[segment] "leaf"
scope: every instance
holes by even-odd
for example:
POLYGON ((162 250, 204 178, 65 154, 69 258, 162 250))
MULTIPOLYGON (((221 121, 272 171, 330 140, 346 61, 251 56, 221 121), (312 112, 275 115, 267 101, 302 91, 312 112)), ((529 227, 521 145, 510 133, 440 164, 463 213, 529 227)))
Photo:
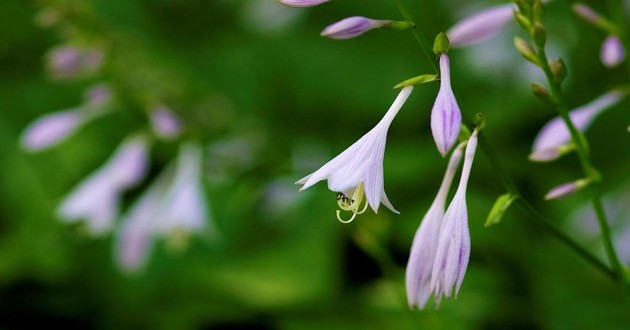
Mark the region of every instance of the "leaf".
POLYGON ((509 193, 506 193, 498 197, 490 212, 484 225, 486 228, 492 225, 497 224, 502 220, 503 216, 506 211, 510 206, 518 197, 509 193))

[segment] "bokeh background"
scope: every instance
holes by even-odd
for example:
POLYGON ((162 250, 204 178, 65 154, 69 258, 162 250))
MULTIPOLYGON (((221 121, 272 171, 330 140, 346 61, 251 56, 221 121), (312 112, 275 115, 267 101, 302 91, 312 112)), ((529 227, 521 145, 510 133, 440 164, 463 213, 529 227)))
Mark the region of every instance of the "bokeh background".
MULTIPOLYGON (((368 131, 380 118, 398 93, 391 87, 402 80, 433 71, 410 32, 374 31, 354 40, 334 41, 318 36, 326 25, 348 16, 401 19, 394 1, 338 1, 308 9, 289 9, 269 0, 142 0, 42 1, 2 0, 0 10, 0 329, 28 329, 41 323, 65 328, 132 329, 626 329, 630 328, 630 299, 608 278, 530 222, 516 209, 509 210, 501 224, 486 229, 482 225, 496 197, 505 192, 482 152, 478 151, 469 185, 468 198, 472 251, 468 271, 458 299, 444 301, 440 310, 410 311, 405 301, 404 270, 414 233, 435 195, 447 161, 436 152, 429 128, 429 115, 438 84, 418 86, 390 128, 385 159, 385 184, 388 195, 401 214, 367 212, 346 226, 335 220, 336 198, 323 182, 299 194, 293 182, 313 171, 368 131), (158 243, 145 270, 137 274, 124 274, 113 261, 113 235, 93 238, 79 225, 61 224, 54 211, 70 189, 105 161, 123 137, 146 124, 141 100, 156 98, 166 103, 182 117, 187 134, 202 140, 205 147, 204 180, 211 213, 208 230, 193 237, 186 251, 173 251, 158 243), (105 80, 117 93, 115 111, 87 125, 63 144, 40 153, 25 153, 18 144, 21 131, 38 116, 77 105, 86 87, 105 80), (47 69, 46 54, 54 47, 67 41, 69 35, 105 46, 106 64, 101 75, 67 81, 54 80, 47 69), (49 9, 66 9, 61 19, 74 24, 75 30, 44 27, 49 9)), ((526 159, 536 132, 555 112, 530 94, 529 81, 542 77, 513 50, 511 37, 522 32, 514 25, 498 38, 479 46, 451 52, 453 88, 466 119, 481 111, 487 116, 486 136, 528 199, 557 225, 576 237, 583 231, 574 217, 588 218, 585 192, 560 201, 544 202, 541 197, 552 187, 581 176, 574 154, 550 164, 533 164, 526 159)), ((575 18, 565 0, 549 4, 547 14, 550 53, 566 60, 570 72, 565 87, 571 106, 578 106, 630 80, 625 68, 607 69, 598 61, 599 48, 604 35, 575 18)), ((624 196, 628 202, 630 146, 630 101, 625 100, 601 116, 588 132, 594 162, 603 174, 605 196, 624 196)), ((429 40, 469 13, 500 1, 406 1, 417 22, 417 31, 429 40)), ((176 142, 153 145, 150 176, 155 176, 176 153, 176 142)), ((146 186, 148 180, 124 196, 127 206, 146 186)), ((602 256, 598 241, 582 240, 585 246, 602 256)), ((618 224, 628 221, 627 202, 622 203, 618 224)), ((603 13, 610 9, 594 0, 590 2, 603 13)))

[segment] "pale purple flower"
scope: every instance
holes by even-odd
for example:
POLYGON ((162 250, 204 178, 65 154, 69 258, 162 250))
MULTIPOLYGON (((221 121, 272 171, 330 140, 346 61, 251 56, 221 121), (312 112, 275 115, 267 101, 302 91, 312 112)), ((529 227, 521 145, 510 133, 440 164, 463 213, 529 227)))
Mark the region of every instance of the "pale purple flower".
POLYGON ((589 180, 582 179, 572 182, 562 184, 551 189, 545 196, 545 200, 549 200, 558 199, 568 196, 578 191, 589 183, 589 180))
POLYGON ((468 219, 466 199, 466 192, 467 184, 475 154, 477 143, 477 130, 475 130, 468 141, 465 154, 465 158, 459 185, 457 190, 445 214, 440 231, 433 268, 431 276, 431 289, 438 301, 443 294, 448 299, 451 295, 452 290, 455 286, 455 296, 457 296, 463 280, 467 267, 470 254, 470 238, 468 226, 468 219))
POLYGON ((181 123, 177 115, 168 108, 162 105, 157 107, 150 112, 150 120, 152 129, 155 134, 159 137, 167 140, 172 139, 178 136, 181 131, 181 123))
POLYGON ((118 214, 121 194, 126 190, 140 181, 145 175, 147 167, 148 140, 142 136, 138 135, 126 139, 105 164, 76 187, 64 200, 58 210, 59 216, 66 222, 72 223, 85 220, 89 231, 97 236, 110 230, 118 214))
POLYGON ((475 13, 458 22, 446 32, 450 42, 450 46, 454 48, 471 46, 483 42, 496 36, 502 32, 513 19, 514 6, 510 4, 491 7, 475 13))
POLYGON ((440 88, 431 112, 431 128, 432 134, 437 146, 438 150, 442 156, 446 155, 456 142, 460 131, 461 123, 461 113, 451 87, 450 74, 450 66, 448 54, 442 54, 439 59, 440 67, 440 88))
MULTIPOLYGON (((532 152, 529 156, 529 160, 542 162, 555 160, 556 159, 571 149, 571 136, 563 120, 559 117, 556 117, 545 124, 535 139, 532 150, 532 152)), ((584 105, 576 109, 572 110, 569 114, 571 121, 579 131, 585 131, 596 117, 604 111, 621 100, 624 95, 621 91, 611 91, 584 105)))
POLYGON ((572 5, 572 8, 576 14, 582 18, 586 21, 593 24, 597 24, 601 19, 601 16, 597 13, 590 7, 585 4, 581 3, 576 3, 572 5))
POLYGON ((105 84, 99 84, 89 88, 85 93, 85 105, 96 108, 100 108, 106 105, 111 101, 112 97, 112 92, 109 86, 105 84))
POLYGON ((347 149, 313 173, 296 182, 303 185, 299 191, 303 191, 321 180, 328 180, 329 189, 338 193, 337 198, 340 209, 353 212, 352 219, 345 221, 341 219, 337 211, 338 219, 343 222, 349 222, 358 214, 362 213, 369 205, 376 213, 381 203, 395 213, 399 213, 391 204, 384 191, 383 162, 387 133, 390 125, 396 115, 413 90, 413 86, 407 86, 402 89, 394 102, 385 115, 377 125, 347 149), (363 209, 359 210, 364 197, 367 199, 363 209))
MULTIPOLYGON (((439 235, 445 211, 444 211, 446 199, 453 179, 456 173, 461 160, 465 143, 462 143, 452 154, 448 164, 446 172, 436 197, 417 230, 414 238, 406 270, 406 284, 408 301, 410 308, 417 306, 420 310, 424 308, 431 294, 431 278, 436 250, 437 248, 439 235)), ((436 300, 436 306, 440 301, 436 300)), ((441 297, 436 296, 437 300, 441 297)))
POLYGON ((277 2, 286 6, 293 7, 310 7, 325 3, 326 2, 331 1, 329 0, 274 0, 277 2))
POLYGON ((43 116, 37 119, 26 127, 20 139, 22 147, 26 150, 31 151, 39 151, 56 145, 64 141, 78 129, 85 121, 84 113, 79 109, 72 109, 51 113, 43 116))
POLYGON ((625 51, 623 45, 621 41, 617 36, 611 35, 606 38, 603 43, 601 49, 600 56, 602 63, 606 66, 610 68, 614 67, 622 63, 625 58, 625 51))
POLYGON ((348 39, 356 37, 370 30, 381 27, 386 24, 392 22, 389 20, 376 20, 359 16, 352 17, 349 17, 328 26, 321 32, 321 36, 327 37, 333 39, 348 39))
POLYGON ((60 47, 53 48, 48 55, 48 65, 52 76, 59 79, 74 78, 80 75, 95 72, 101 68, 103 60, 103 53, 99 50, 82 48, 75 46, 58 46, 60 47))

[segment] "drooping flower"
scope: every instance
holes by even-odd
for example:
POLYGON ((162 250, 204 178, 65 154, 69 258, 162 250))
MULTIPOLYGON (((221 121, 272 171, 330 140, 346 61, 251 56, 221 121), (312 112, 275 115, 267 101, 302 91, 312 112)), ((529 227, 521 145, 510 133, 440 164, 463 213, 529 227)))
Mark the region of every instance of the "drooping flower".
POLYGON ((178 136, 181 131, 181 124, 179 119, 170 109, 162 105, 150 110, 150 115, 151 127, 154 133, 159 137, 166 140, 172 139, 178 136))
POLYGON ((183 248, 190 233, 205 230, 208 219, 208 208, 205 200, 201 175, 201 148, 195 144, 189 143, 182 146, 175 166, 169 166, 155 181, 132 207, 122 220, 122 226, 118 232, 115 253, 115 258, 122 269, 127 272, 136 272, 142 269, 148 259, 154 240, 163 236, 178 248, 183 248))
POLYGON ((442 156, 446 155, 456 142, 460 131, 461 123, 461 113, 451 87, 450 76, 450 64, 448 55, 444 53, 440 55, 440 88, 431 112, 431 128, 432 134, 439 152, 442 156))
POLYGON ((52 113, 45 115, 37 119, 26 127, 21 137, 21 144, 24 149, 30 151, 39 151, 56 145, 62 142, 72 134, 85 122, 85 118, 80 109, 71 109, 52 113))
POLYGON ((579 180, 562 184, 551 189, 545 196, 545 200, 549 200, 558 199, 568 196, 578 191, 584 187, 589 184, 590 180, 588 179, 581 179, 579 180))
POLYGON ((463 168, 458 188, 445 214, 440 231, 433 267, 431 278, 431 289, 438 301, 443 294, 448 299, 451 295, 454 286, 456 297, 463 281, 470 254, 470 238, 468 226, 468 219, 466 197, 467 184, 475 154, 477 143, 477 138, 478 130, 475 130, 467 143, 463 168))
POLYGON ((126 139, 105 164, 76 187, 64 200, 57 211, 60 218, 64 221, 69 223, 85 221, 89 232, 95 235, 102 234, 110 230, 118 214, 121 194, 127 189, 139 182, 145 175, 147 167, 148 140, 140 134, 126 139))
MULTIPOLYGON (((436 250, 437 248, 439 235, 445 211, 445 202, 453 179, 456 173, 463 154, 463 148, 466 143, 462 143, 452 154, 448 164, 447 169, 436 197, 421 223, 415 234, 406 270, 406 284, 408 301, 410 308, 417 306, 420 310, 424 308, 431 294, 431 278, 436 250)), ((438 300, 441 297, 435 296, 438 300)), ((436 300, 436 304, 440 303, 436 300)))
POLYGON ((310 7, 325 3, 326 2, 331 1, 329 0, 274 0, 277 2, 286 6, 293 7, 310 7))
MULTIPOLYGON (((535 139, 529 159, 532 161, 542 162, 555 160, 571 149, 571 136, 563 120, 559 117, 555 117, 543 126, 535 139)), ((579 131, 585 131, 590 125, 595 118, 605 110, 617 103, 625 96, 623 92, 615 90, 607 93, 599 97, 591 102, 569 112, 571 121, 579 131)))
POLYGON ((359 16, 352 17, 349 17, 328 26, 321 32, 321 36, 327 37, 333 39, 348 39, 356 37, 370 30, 384 26, 384 25, 393 22, 389 20, 376 20, 359 16))
POLYGON ((602 62, 605 66, 610 68, 615 67, 621 63, 622 63, 625 58, 625 51, 623 45, 621 41, 617 36, 611 35, 606 38, 603 43, 601 48, 600 57, 602 62))
POLYGON ((390 125, 394 118, 413 90, 413 86, 408 86, 403 88, 385 115, 376 126, 348 148, 316 171, 295 183, 304 185, 300 188, 300 192, 322 180, 328 180, 328 186, 330 190, 338 192, 337 197, 339 207, 343 210, 353 212, 352 218, 343 221, 340 217, 340 211, 336 211, 339 221, 346 222, 352 221, 356 215, 364 212, 368 204, 376 213, 381 203, 395 213, 399 213, 391 204, 384 191, 383 162, 387 133, 390 125), (365 196, 366 204, 362 203, 365 196))
POLYGON ((475 13, 458 22, 446 32, 449 39, 451 47, 455 48, 471 46, 488 40, 500 34, 514 18, 514 6, 509 4, 491 7, 475 13))

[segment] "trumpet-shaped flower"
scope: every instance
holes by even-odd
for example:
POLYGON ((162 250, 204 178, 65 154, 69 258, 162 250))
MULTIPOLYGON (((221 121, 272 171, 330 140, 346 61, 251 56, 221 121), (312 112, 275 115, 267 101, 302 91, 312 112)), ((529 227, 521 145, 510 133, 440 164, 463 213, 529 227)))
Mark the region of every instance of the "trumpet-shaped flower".
MULTIPOLYGON (((564 122, 560 117, 556 117, 545 124, 535 139, 532 150, 532 152, 529 156, 529 160, 542 162, 555 160, 571 149, 571 135, 564 122)), ((569 114, 571 121, 579 131, 585 131, 590 125, 595 118, 605 110, 617 103, 623 98, 624 94, 619 91, 610 91, 587 104, 571 111, 569 114)))
MULTIPOLYGON (((466 143, 462 143, 452 154, 448 164, 447 169, 436 197, 417 230, 414 238, 409 259, 406 270, 406 284, 408 302, 410 307, 416 306, 420 309, 424 308, 431 294, 431 278, 434 260, 438 242, 439 235, 445 211, 445 202, 453 179, 456 173, 463 154, 463 148, 466 143)), ((441 298, 436 295, 436 299, 441 298)), ((436 300, 436 304, 440 303, 436 300)))
POLYGON ((338 22, 332 24, 327 27, 321 32, 321 36, 327 37, 333 39, 348 39, 356 37, 370 30, 384 26, 386 24, 392 22, 389 20, 376 20, 359 16, 355 16, 346 18, 338 22))
POLYGON ((440 88, 431 112, 431 130, 439 152, 442 156, 446 155, 456 142, 458 137, 461 125, 461 113, 451 87, 450 76, 450 64, 448 55, 444 53, 440 55, 440 88))
POLYGON ((513 19, 514 6, 510 4, 491 7, 475 13, 460 21, 452 27, 446 33, 449 39, 451 47, 455 48, 471 46, 488 40, 496 36, 502 32, 513 19))
POLYGON ((326 2, 331 1, 329 0, 274 0, 277 2, 286 6, 293 7, 310 7, 325 3, 326 2))
POLYGON ((445 214, 438 240, 431 278, 431 291, 434 292, 436 299, 440 299, 442 294, 448 299, 451 295, 452 290, 455 285, 455 295, 457 295, 462 283, 467 267, 470 254, 470 238, 468 226, 468 219, 466 199, 466 192, 467 184, 475 154, 477 143, 477 136, 478 130, 475 130, 467 143, 463 168, 458 188, 445 214))
POLYGON ((345 211, 351 211, 353 214, 350 220, 345 221, 340 218, 340 211, 336 211, 339 221, 346 222, 352 221, 356 215, 364 212, 368 204, 376 213, 381 203, 395 213, 399 213, 391 204, 384 191, 383 162, 387 133, 390 125, 394 118, 413 90, 413 86, 407 86, 402 89, 392 105, 378 124, 351 146, 313 173, 296 182, 303 185, 299 191, 303 191, 321 180, 328 180, 328 186, 330 190, 338 192, 337 199, 339 207, 345 211), (366 204, 362 206, 365 197, 366 204))
POLYGON ((133 186, 143 178, 147 167, 147 157, 148 141, 143 136, 134 136, 124 141, 107 163, 86 179, 65 198, 58 210, 59 217, 70 223, 85 220, 89 231, 96 235, 104 233, 110 230, 118 213, 121 195, 123 191, 133 186))
POLYGON ((601 48, 600 57, 602 62, 605 66, 610 68, 615 67, 621 63, 622 63, 625 58, 625 51, 622 43, 620 39, 616 36, 608 36, 604 41, 601 48))

